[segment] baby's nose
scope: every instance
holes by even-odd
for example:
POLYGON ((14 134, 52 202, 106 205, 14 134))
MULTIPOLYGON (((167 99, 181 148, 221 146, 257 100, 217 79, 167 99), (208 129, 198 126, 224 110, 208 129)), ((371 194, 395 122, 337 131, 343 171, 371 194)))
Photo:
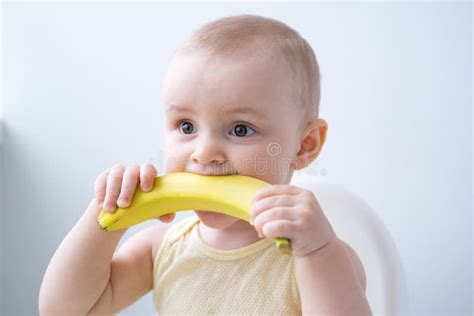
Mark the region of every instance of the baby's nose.
POLYGON ((203 145, 197 145, 190 158, 193 163, 204 165, 215 164, 220 164, 224 163, 227 159, 223 149, 218 146, 219 145, 213 144, 207 144, 203 145))
POLYGON ((208 153, 204 153, 198 152, 195 151, 191 156, 191 161, 196 164, 203 165, 218 164, 222 164, 227 160, 221 155, 213 155, 208 153))

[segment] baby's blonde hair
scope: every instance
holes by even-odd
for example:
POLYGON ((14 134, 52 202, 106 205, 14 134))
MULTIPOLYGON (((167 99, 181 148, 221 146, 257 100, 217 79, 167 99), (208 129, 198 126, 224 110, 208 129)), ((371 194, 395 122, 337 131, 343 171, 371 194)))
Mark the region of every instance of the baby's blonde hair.
POLYGON ((190 52, 203 50, 214 56, 240 56, 246 58, 260 56, 279 59, 287 63, 297 79, 293 82, 293 86, 297 89, 296 93, 300 99, 299 104, 303 108, 305 121, 312 117, 318 117, 319 113, 320 93, 320 73, 316 57, 311 47, 299 33, 284 23, 274 19, 253 15, 244 14, 219 19, 206 24, 197 29, 187 41, 176 51, 175 55, 184 54, 190 52))

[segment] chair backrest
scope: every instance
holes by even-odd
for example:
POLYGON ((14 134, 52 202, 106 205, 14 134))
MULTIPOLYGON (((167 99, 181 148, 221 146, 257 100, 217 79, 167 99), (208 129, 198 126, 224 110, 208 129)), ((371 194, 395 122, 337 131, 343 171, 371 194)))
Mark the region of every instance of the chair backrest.
POLYGON ((364 266, 367 283, 366 295, 374 315, 404 315, 409 314, 409 303, 405 276, 399 254, 394 242, 386 227, 367 203, 359 197, 345 189, 336 185, 323 182, 314 176, 294 173, 291 184, 313 192, 328 219, 339 238, 349 244, 358 254, 364 266))

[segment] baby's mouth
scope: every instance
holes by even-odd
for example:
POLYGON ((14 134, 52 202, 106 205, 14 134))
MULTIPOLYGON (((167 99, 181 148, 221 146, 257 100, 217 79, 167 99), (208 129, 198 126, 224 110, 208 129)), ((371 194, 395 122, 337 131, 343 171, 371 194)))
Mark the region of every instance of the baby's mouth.
POLYGON ((219 176, 232 175, 236 175, 239 173, 221 173, 205 172, 194 172, 188 171, 188 172, 205 176, 219 176))
POLYGON ((202 175, 207 176, 217 176, 232 175, 236 175, 239 173, 233 169, 235 168, 226 167, 228 168, 211 168, 213 169, 206 167, 202 168, 198 168, 198 167, 194 168, 190 167, 191 168, 186 168, 186 172, 202 175))

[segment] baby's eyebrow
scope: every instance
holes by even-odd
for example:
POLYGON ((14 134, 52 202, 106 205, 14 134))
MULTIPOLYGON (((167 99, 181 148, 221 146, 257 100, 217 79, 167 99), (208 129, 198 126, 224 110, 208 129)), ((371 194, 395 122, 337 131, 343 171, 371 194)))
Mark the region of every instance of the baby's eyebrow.
POLYGON ((236 113, 241 113, 250 114, 261 115, 260 111, 253 107, 241 107, 243 106, 239 107, 231 108, 228 112, 233 114, 236 113))
MULTIPOLYGON (((243 106, 239 106, 237 107, 233 107, 226 111, 227 113, 232 114, 240 113, 241 114, 250 114, 261 115, 260 111, 259 111, 254 107, 243 106)), ((193 113, 195 112, 193 108, 185 106, 175 104, 168 107, 168 111, 175 112, 186 112, 193 113)))
POLYGON ((173 112, 187 112, 194 113, 194 110, 191 108, 185 106, 177 105, 172 105, 168 107, 167 110, 173 112))

